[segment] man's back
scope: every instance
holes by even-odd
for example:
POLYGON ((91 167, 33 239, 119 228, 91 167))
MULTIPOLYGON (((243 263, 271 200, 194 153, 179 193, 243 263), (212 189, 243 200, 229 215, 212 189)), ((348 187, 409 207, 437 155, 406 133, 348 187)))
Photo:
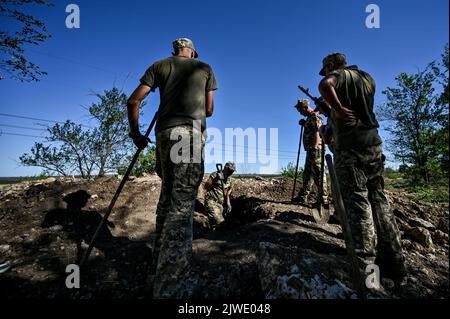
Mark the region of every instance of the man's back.
POLYGON ((156 131, 160 131, 164 129, 180 125, 192 125, 192 121, 197 120, 201 121, 202 130, 206 129, 206 119, 205 104, 206 92, 217 88, 216 80, 210 66, 200 61, 183 57, 175 56, 158 61, 149 68, 141 79, 141 83, 150 86, 153 92, 156 88, 160 88, 160 104, 158 112, 158 119, 156 131))
POLYGON ((336 147, 343 149, 354 148, 356 144, 358 148, 382 144, 377 128, 380 127, 373 111, 374 103, 375 83, 371 76, 367 73, 359 69, 355 66, 351 66, 344 69, 336 70, 330 74, 337 78, 336 87, 336 93, 343 106, 344 106, 355 112, 358 119, 358 123, 352 126, 338 121, 334 122, 335 139, 336 147))

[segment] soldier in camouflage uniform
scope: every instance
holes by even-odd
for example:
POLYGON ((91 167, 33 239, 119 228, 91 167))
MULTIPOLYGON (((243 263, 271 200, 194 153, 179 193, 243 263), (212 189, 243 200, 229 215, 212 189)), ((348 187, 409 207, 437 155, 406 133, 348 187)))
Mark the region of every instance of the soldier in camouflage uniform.
POLYGON ((227 162, 224 167, 223 171, 224 187, 226 198, 225 200, 219 174, 218 172, 212 173, 204 185, 206 191, 204 204, 206 213, 209 219, 210 224, 213 229, 224 221, 224 205, 225 203, 228 210, 225 214, 230 212, 232 207, 231 208, 230 196, 233 191, 234 181, 231 176, 235 171, 235 164, 231 162, 227 162))
POLYGON ((154 246, 151 275, 153 279, 153 297, 177 299, 191 297, 193 290, 191 267, 192 249, 192 216, 198 189, 204 173, 203 151, 204 145, 203 131, 206 127, 206 118, 213 114, 213 91, 218 88, 210 65, 197 60, 198 54, 191 40, 184 38, 173 41, 174 56, 159 61, 150 66, 140 81, 141 83, 128 100, 128 114, 130 125, 130 135, 136 145, 141 149, 145 148, 148 141, 139 131, 139 107, 142 101, 151 91, 160 90, 160 103, 155 131, 156 135, 157 172, 162 180, 160 197, 156 213, 156 234, 154 246))
MULTIPOLYGON (((322 142, 319 134, 319 130, 323 123, 322 119, 319 113, 314 112, 310 105, 308 100, 304 99, 298 101, 297 105, 295 106, 302 115, 307 117, 306 122, 304 125, 303 139, 303 143, 306 154, 303 175, 303 184, 298 196, 298 200, 301 202, 306 203, 312 187, 313 180, 318 190, 320 190, 321 178, 321 162, 322 142)), ((324 181, 323 184, 323 197, 322 199, 324 204, 328 204, 327 186, 326 179, 326 175, 323 174, 324 181)))
POLYGON ((345 55, 337 52, 326 57, 323 61, 323 67, 320 74, 325 77, 321 82, 319 88, 321 93, 325 100, 319 104, 321 111, 329 116, 329 120, 332 130, 334 145, 335 168, 345 207, 356 251, 363 271, 367 265, 376 263, 380 268, 381 274, 400 281, 406 273, 399 232, 394 215, 390 208, 384 192, 384 183, 383 174, 385 157, 382 152, 382 141, 378 133, 379 125, 373 112, 375 89, 375 82, 369 74, 361 70, 356 66, 347 66, 345 55))

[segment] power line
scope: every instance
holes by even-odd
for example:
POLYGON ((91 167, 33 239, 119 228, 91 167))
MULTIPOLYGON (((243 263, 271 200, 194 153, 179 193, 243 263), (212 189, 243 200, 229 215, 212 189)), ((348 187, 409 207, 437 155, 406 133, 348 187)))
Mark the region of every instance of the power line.
MULTIPOLYGON (((220 145, 224 151, 230 153, 230 152, 242 154, 249 153, 252 149, 257 151, 262 150, 271 152, 284 153, 290 153, 288 154, 280 154, 283 156, 278 156, 279 158, 290 159, 294 159, 294 157, 290 157, 289 154, 294 154, 297 152, 284 150, 279 150, 267 148, 251 147, 243 145, 239 145, 220 143, 214 143, 206 142, 206 144, 211 144, 219 146, 220 145), (235 151, 226 147, 227 146, 236 147, 235 151), (239 150, 236 148, 243 148, 243 150, 239 150)), ((4 113, 0 113, 0 116, 4 116, 9 117, 25 119, 40 121, 54 123, 64 123, 64 122, 46 119, 32 117, 14 114, 4 113)), ((10 125, 4 124, 0 124, 0 126, 15 128, 34 130, 41 131, 47 131, 44 129, 40 129, 22 126, 10 125)), ((42 137, 25 134, 7 133, 3 133, 6 135, 12 135, 33 137, 37 137, 42 138, 42 137)))
POLYGON ((48 131, 46 129, 42 129, 30 127, 21 126, 13 125, 4 124, 0 124, 0 126, 12 128, 26 129, 29 130, 44 131, 48 131))
MULTIPOLYGON (((249 157, 251 151, 247 149, 242 150, 222 148, 222 152, 225 153, 230 154, 241 155, 249 157)), ((26 137, 30 137, 45 138, 41 136, 40 136, 25 134, 6 132, 2 132, 0 129, 0 133, 4 134, 5 135, 13 135, 26 137)), ((38 129, 26 127, 17 126, 13 125, 6 125, 0 124, 0 126, 12 127, 17 128, 29 129, 41 131, 47 131, 43 129, 38 129)), ((295 159, 295 157, 294 156, 290 156, 287 154, 279 154, 277 157, 281 159, 295 159)), ((272 152, 277 152, 277 150, 269 149, 262 149, 268 151, 269 150, 272 152)), ((221 145, 223 144, 217 143, 206 143, 208 144, 221 145)), ((246 146, 234 145, 237 147, 244 147, 246 146)), ((270 155, 265 154, 268 156, 270 155)))
MULTIPOLYGON (((5 135, 13 136, 28 137, 36 138, 45 139, 45 137, 33 135, 16 133, 6 132, 4 132, 0 130, 0 136, 5 135)), ((225 150, 223 154, 221 154, 227 156, 227 154, 229 155, 233 155, 238 156, 244 154, 245 156, 245 152, 243 151, 237 151, 229 150, 225 150)), ((293 157, 278 155, 277 157, 278 159, 291 160, 295 160, 295 157, 293 157)))
POLYGON ((29 51, 38 54, 46 56, 51 58, 60 60, 77 65, 79 65, 111 74, 117 77, 127 78, 130 76, 125 76, 117 73, 117 72, 93 65, 81 62, 69 58, 63 57, 57 55, 51 54, 45 52, 37 51, 33 49, 29 49, 29 51))
POLYGON ((10 117, 17 118, 33 120, 41 121, 45 122, 58 123, 63 123, 65 122, 52 120, 37 118, 20 115, 11 114, 5 113, 0 113, 0 116, 10 117))
MULTIPOLYGON (((4 113, 0 113, 0 116, 4 116, 7 117, 25 119, 38 121, 52 123, 64 124, 66 122, 61 121, 57 121, 53 120, 45 119, 38 118, 26 116, 14 114, 4 113)), ((81 126, 89 128, 91 128, 93 127, 81 124, 80 124, 81 126)))
MULTIPOLYGON (((235 145, 231 144, 219 143, 215 143, 205 142, 208 144, 218 145, 229 146, 238 148, 243 148, 247 150, 247 153, 249 149, 254 150, 262 150, 274 152, 283 153, 288 153, 297 154, 297 152, 284 150, 280 150, 267 148, 260 148, 256 146, 255 147, 251 147, 243 145, 239 145, 237 144, 235 145)), ((225 149, 227 148, 225 147, 224 147, 225 149)))
POLYGON ((45 137, 33 135, 23 134, 16 133, 4 132, 0 130, 0 136, 5 135, 19 136, 24 137, 28 137, 39 138, 44 139, 45 137))

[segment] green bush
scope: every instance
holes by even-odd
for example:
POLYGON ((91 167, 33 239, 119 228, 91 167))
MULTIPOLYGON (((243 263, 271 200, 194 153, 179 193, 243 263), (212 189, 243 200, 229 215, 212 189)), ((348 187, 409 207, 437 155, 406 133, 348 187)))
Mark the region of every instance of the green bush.
MULTIPOLYGON (((295 178, 295 172, 296 168, 294 164, 291 162, 289 162, 285 168, 284 166, 281 170, 281 174, 283 177, 294 178, 295 178)), ((297 178, 301 179, 303 174, 303 169, 301 168, 299 168, 298 174, 297 178)))
POLYGON ((448 188, 443 187, 435 188, 420 186, 413 189, 414 194, 415 192, 414 199, 416 201, 436 203, 442 203, 449 202, 449 195, 448 188))
POLYGON ((49 178, 51 176, 45 173, 42 173, 34 176, 30 176, 22 177, 19 179, 19 182, 33 181, 37 181, 49 178))
MULTIPOLYGON (((141 176, 145 173, 147 174, 151 174, 155 173, 156 169, 156 149, 153 145, 152 147, 148 147, 146 153, 145 151, 141 152, 137 161, 134 167, 131 172, 131 176, 141 176)), ((128 167, 122 167, 117 170, 120 175, 124 175, 128 167)))
POLYGON ((399 179, 404 177, 402 173, 397 170, 394 169, 390 167, 386 167, 384 171, 384 176, 389 179, 396 180, 394 179, 399 179))

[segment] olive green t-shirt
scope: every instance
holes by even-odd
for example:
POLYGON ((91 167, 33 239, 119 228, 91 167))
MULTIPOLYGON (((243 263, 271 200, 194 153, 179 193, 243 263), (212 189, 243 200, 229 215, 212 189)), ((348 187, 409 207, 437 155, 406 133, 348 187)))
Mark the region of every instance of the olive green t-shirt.
POLYGON ((202 132, 206 127, 206 92, 217 89, 217 83, 213 71, 209 65, 198 60, 174 56, 156 62, 148 68, 144 75, 140 80, 141 83, 150 87, 153 92, 159 87, 160 93, 160 105, 158 111, 158 117, 155 131, 160 131, 172 127, 182 125, 193 125, 193 120, 200 120, 202 132))
POLYGON ((357 125, 350 125, 341 121, 334 120, 334 112, 332 109, 332 122, 334 142, 336 149, 357 149, 381 144, 382 141, 378 133, 379 124, 373 110, 374 106, 375 82, 369 74, 361 70, 356 66, 349 66, 344 69, 336 70, 330 73, 337 79, 336 90, 337 95, 342 105, 348 108, 356 113, 358 120, 357 125))

